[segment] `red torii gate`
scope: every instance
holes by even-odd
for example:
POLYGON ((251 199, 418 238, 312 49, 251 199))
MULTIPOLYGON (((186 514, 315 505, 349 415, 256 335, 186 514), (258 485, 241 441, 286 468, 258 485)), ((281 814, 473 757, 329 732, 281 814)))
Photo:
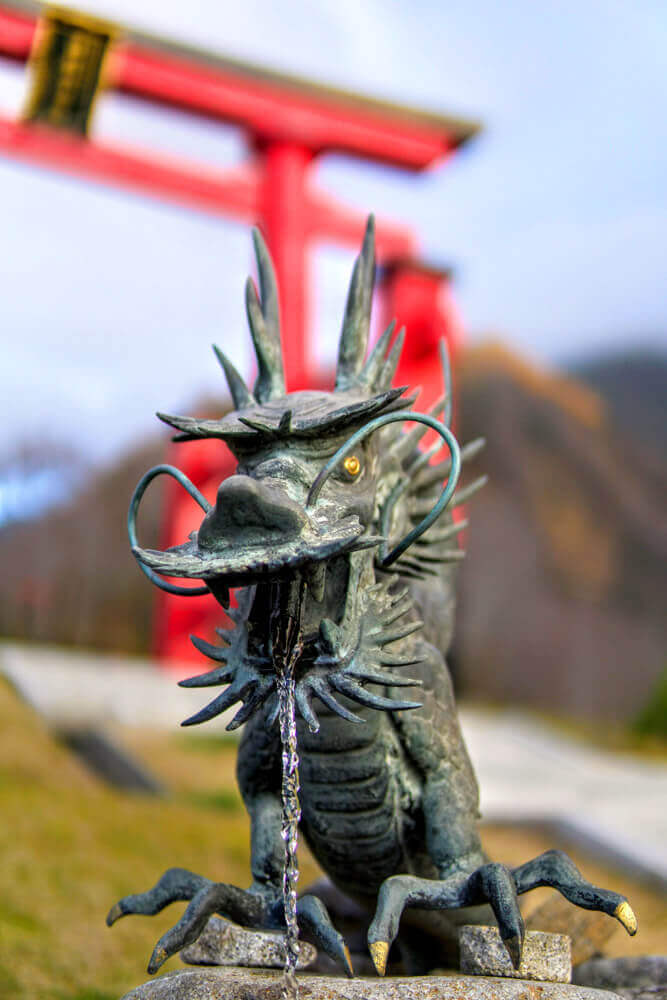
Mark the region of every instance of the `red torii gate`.
MULTIPOLYGON (((314 241, 329 240, 358 248, 366 219, 314 187, 309 177, 313 162, 324 153, 337 152, 417 172, 441 162, 479 130, 476 123, 364 97, 163 40, 62 8, 41 6, 28 0, 0 0, 0 55, 33 65, 32 94, 20 121, 0 116, 0 153, 31 165, 44 166, 262 227, 274 260, 280 289, 286 380, 291 391, 323 379, 309 369, 307 329, 308 251, 314 241), (246 134, 250 157, 242 167, 220 171, 196 163, 90 139, 88 132, 97 92, 112 91, 238 127, 246 134)), ((409 228, 381 218, 377 224, 377 251, 382 270, 385 312, 407 324, 411 334, 398 377, 404 382, 423 384, 425 405, 437 395, 439 378, 434 363, 436 340, 444 334, 455 349, 460 327, 448 288, 448 272, 426 267, 417 260, 417 243, 409 228)), ((187 633, 202 617, 209 618, 209 597, 176 602, 166 596, 158 619, 157 652, 188 657, 187 633)), ((219 480, 222 471, 219 456, 201 443, 179 453, 179 462, 194 481, 219 480)), ((172 491, 165 543, 183 540, 182 523, 188 516, 172 491)))

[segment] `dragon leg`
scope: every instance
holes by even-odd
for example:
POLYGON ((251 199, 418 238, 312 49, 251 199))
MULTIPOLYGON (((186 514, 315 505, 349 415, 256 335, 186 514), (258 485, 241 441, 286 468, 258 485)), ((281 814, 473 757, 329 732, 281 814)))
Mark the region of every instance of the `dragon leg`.
POLYGON ((540 886, 553 887, 575 905, 603 912, 618 919, 632 936, 637 931, 636 919, 626 898, 614 892, 594 886, 583 877, 569 857, 561 851, 551 850, 513 870, 499 863, 486 863, 469 874, 458 874, 442 880, 435 880, 403 875, 391 877, 384 882, 379 892, 376 913, 368 931, 369 949, 378 973, 383 976, 390 946, 396 938, 403 909, 410 907, 426 910, 450 910, 489 903, 498 922, 500 933, 515 968, 519 967, 523 947, 524 927, 518 904, 518 895, 540 886))

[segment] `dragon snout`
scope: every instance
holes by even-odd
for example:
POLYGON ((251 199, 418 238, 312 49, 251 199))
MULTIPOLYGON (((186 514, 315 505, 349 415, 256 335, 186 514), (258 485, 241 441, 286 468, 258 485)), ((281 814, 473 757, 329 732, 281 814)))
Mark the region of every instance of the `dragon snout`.
POLYGON ((280 538, 299 536, 309 520, 301 507, 289 497, 280 486, 243 475, 232 475, 219 486, 215 506, 209 511, 201 525, 198 534, 199 548, 203 551, 214 551, 224 548, 256 544, 280 538))

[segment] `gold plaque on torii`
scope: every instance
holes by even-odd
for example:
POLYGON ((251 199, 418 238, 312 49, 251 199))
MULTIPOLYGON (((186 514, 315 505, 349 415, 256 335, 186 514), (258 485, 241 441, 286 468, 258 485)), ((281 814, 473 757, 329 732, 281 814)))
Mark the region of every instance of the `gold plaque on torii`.
POLYGON ((105 60, 117 30, 112 24, 60 7, 46 7, 40 20, 30 61, 31 75, 31 88, 23 116, 26 121, 39 122, 84 135, 88 133, 94 102, 103 83, 105 60))

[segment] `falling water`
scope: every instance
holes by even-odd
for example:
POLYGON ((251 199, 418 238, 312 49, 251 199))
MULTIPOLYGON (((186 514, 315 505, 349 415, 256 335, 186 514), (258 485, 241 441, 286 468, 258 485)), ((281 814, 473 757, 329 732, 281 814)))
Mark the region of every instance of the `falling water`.
POLYGON ((282 822, 281 833, 285 846, 285 859, 283 877, 283 898, 285 925, 285 961, 282 1000, 298 1000, 298 988, 296 974, 299 952, 296 893, 299 872, 297 863, 298 827, 301 815, 299 796, 298 749, 295 710, 295 667, 303 648, 303 636, 301 626, 301 612, 304 594, 304 583, 299 574, 288 582, 277 585, 274 594, 271 627, 273 651, 279 707, 279 719, 282 750, 282 822))
POLYGON ((294 692, 294 660, 290 658, 290 669, 280 676, 277 683, 280 715, 280 728, 282 747, 282 827, 281 832, 285 845, 285 862, 283 876, 283 897, 286 928, 285 937, 285 960, 283 997, 287 1000, 297 1000, 298 988, 295 974, 299 955, 298 927, 296 905, 296 889, 299 873, 297 861, 298 827, 301 813, 298 795, 299 789, 298 756, 294 692))

